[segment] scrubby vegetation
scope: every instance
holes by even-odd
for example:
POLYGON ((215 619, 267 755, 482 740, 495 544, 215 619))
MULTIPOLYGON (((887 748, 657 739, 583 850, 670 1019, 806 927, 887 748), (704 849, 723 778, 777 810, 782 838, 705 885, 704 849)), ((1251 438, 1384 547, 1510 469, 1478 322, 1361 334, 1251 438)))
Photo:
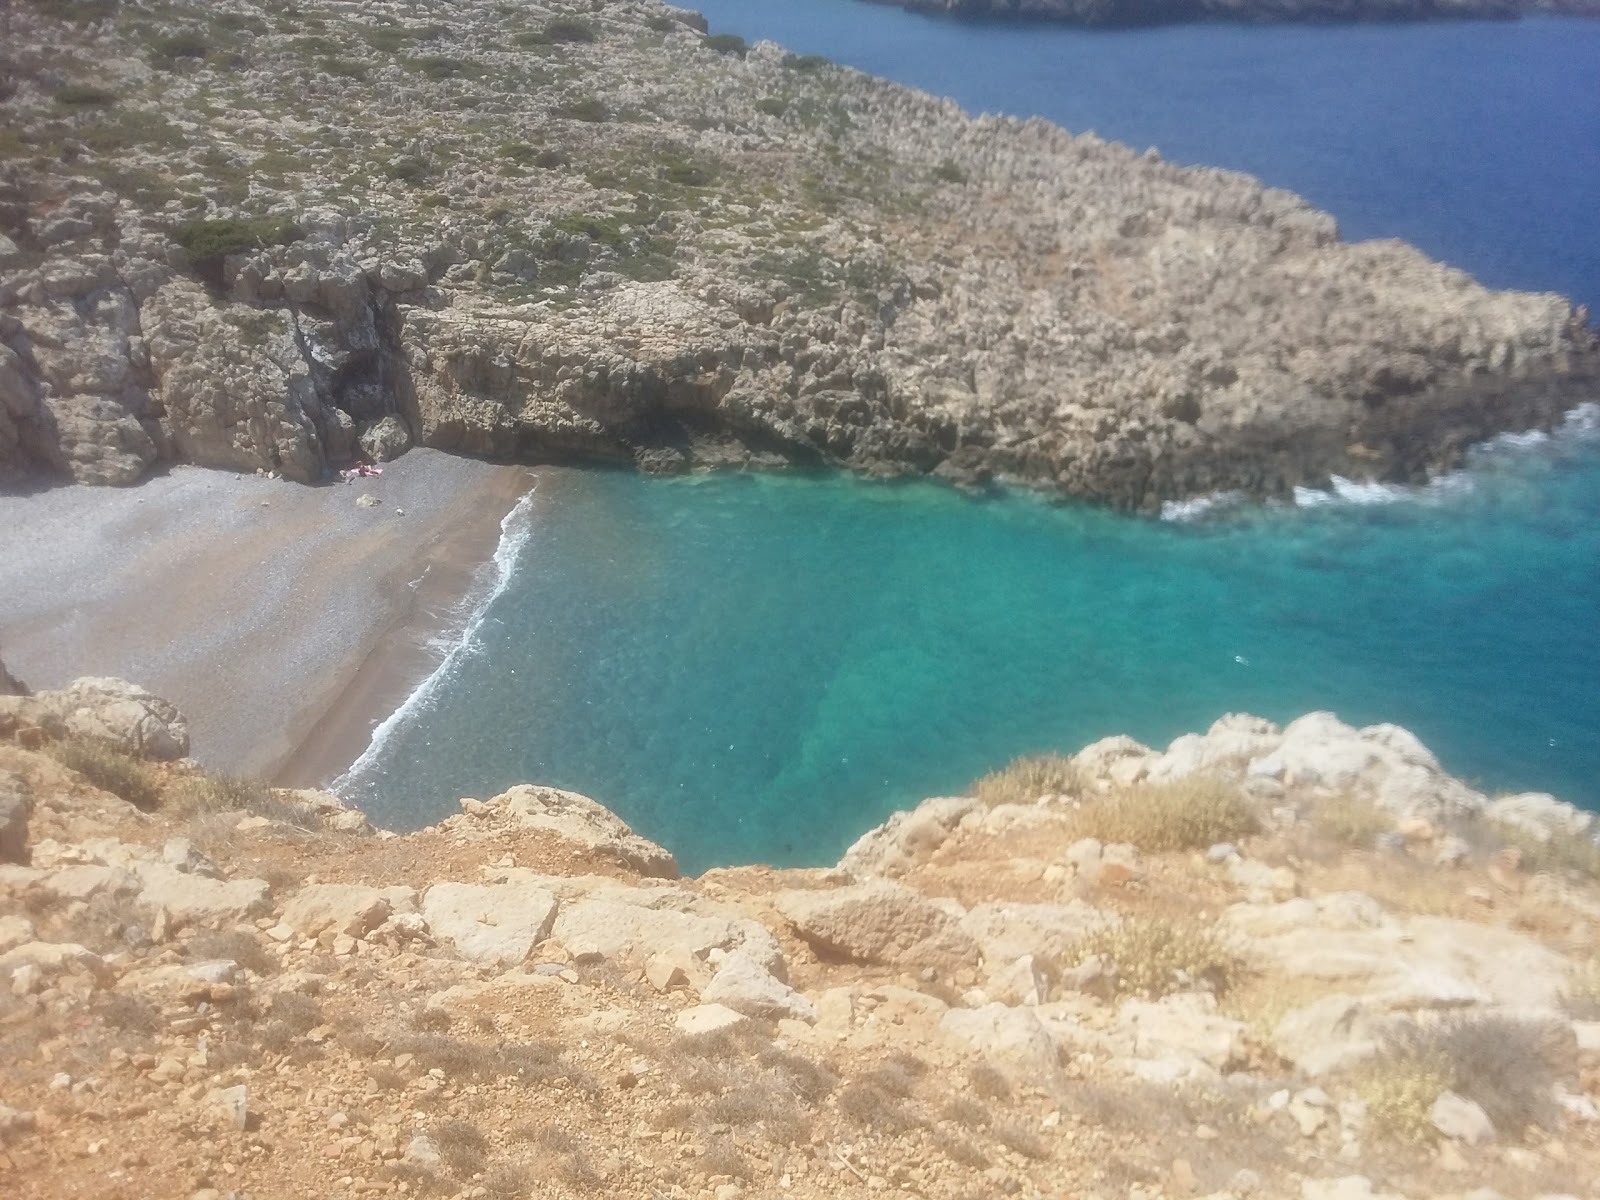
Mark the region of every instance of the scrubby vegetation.
POLYGON ((1064 957, 1068 965, 1079 965, 1096 956, 1108 974, 1111 990, 1115 995, 1157 998, 1180 990, 1204 990, 1221 995, 1239 979, 1243 967, 1237 956, 1210 927, 1196 923, 1141 916, 1101 928, 1082 939, 1064 957))
POLYGON ((1077 796, 1083 787, 1081 774, 1070 758, 1056 753, 1016 758, 1004 768, 984 776, 975 783, 973 793, 981 802, 990 807, 1006 804, 1030 804, 1047 795, 1077 796))
POLYGON ((183 223, 170 230, 168 236, 179 245, 197 262, 222 258, 228 255, 269 246, 287 244, 301 238, 302 232, 292 219, 285 217, 246 219, 237 218, 197 220, 183 223))
POLYGON ((154 769, 142 760, 97 739, 78 736, 69 736, 46 744, 46 751, 64 766, 78 773, 94 786, 118 796, 144 811, 153 811, 160 803, 159 779, 154 769))
POLYGON ((1587 881, 1600 880, 1600 842, 1596 842, 1591 834, 1555 829, 1542 839, 1519 825, 1498 822, 1494 831, 1499 841, 1519 854, 1522 869, 1531 873, 1546 872, 1560 876, 1571 876, 1587 881))
POLYGON ((1394 822, 1392 817, 1370 800, 1346 792, 1319 802, 1312 815, 1312 827, 1320 836, 1341 846, 1363 849, 1373 849, 1380 835, 1394 831, 1394 822))
POLYGON ((1097 838, 1107 843, 1129 843, 1151 852, 1204 848, 1248 835, 1260 828, 1257 813, 1237 785, 1204 775, 1193 775, 1168 783, 1143 783, 1085 803, 1074 821, 1081 836, 1097 838))

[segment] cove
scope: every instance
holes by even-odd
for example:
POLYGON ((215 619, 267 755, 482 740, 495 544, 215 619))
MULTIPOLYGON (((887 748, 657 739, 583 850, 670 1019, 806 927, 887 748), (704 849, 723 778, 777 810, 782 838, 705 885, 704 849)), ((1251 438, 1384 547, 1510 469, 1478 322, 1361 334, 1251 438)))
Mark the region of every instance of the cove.
POLYGON ((1544 789, 1591 807, 1600 773, 1600 527, 1593 519, 1600 455, 1593 429, 1483 451, 1471 470, 1422 491, 1303 495, 1307 507, 1214 512, 1195 522, 1138 520, 1020 494, 978 500, 929 484, 877 484, 840 477, 718 475, 662 480, 618 472, 544 471, 544 501, 466 647, 390 726, 340 789, 384 824, 406 829, 443 818, 461 795, 487 796, 517 781, 538 781, 594 796, 677 854, 686 870, 757 861, 791 866, 829 863, 863 830, 927 796, 954 792, 1015 754, 1078 746, 1121 731, 1157 745, 1233 710, 1284 720, 1323 707, 1356 724, 1393 720, 1417 732, 1449 769, 1489 788, 1544 789))
POLYGON ((796 53, 820 55, 957 101, 970 111, 1043 116, 1078 134, 1086 131, 1142 149, 1153 146, 1171 161, 1241 170, 1301 195, 1338 218, 1346 240, 1397 236, 1492 286, 1557 292, 1600 308, 1600 227, 1592 213, 1600 188, 1600 21, 1573 19, 1332 26, 1208 24, 1148 30, 1088 31, 1047 24, 974 23, 920 15, 859 0, 696 0, 713 30, 775 41, 796 53))

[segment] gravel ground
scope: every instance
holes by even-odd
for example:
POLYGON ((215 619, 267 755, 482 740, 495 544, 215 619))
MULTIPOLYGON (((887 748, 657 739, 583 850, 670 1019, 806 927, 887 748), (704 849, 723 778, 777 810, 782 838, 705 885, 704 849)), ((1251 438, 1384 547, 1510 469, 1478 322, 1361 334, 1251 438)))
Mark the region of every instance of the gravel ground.
MULTIPOLYGON (((385 467, 383 476, 316 488, 251 476, 181 466, 128 490, 69 485, 30 495, 0 495, 0 655, 14 674, 38 690, 84 675, 125 676, 174 701, 189 718, 195 757, 218 769, 265 775, 283 774, 300 746, 344 695, 363 665, 384 655, 399 632, 436 631, 457 615, 439 598, 449 591, 457 604, 497 543, 500 520, 531 481, 526 471, 418 449, 385 467), (416 582, 430 575, 427 604, 418 603, 416 582), (369 492, 381 503, 361 508, 356 499, 369 492)), ((339 715, 355 740, 332 755, 352 760, 363 747, 359 733, 385 714, 380 712, 339 715)), ((404 696, 360 690, 361 703, 392 707, 404 696)))

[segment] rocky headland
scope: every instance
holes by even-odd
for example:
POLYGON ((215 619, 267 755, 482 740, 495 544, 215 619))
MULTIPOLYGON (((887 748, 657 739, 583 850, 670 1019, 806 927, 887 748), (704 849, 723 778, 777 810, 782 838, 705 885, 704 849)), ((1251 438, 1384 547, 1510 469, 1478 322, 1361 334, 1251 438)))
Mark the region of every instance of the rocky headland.
POLYGON ((1398 243, 1341 244, 1333 218, 1240 174, 1178 166, 1035 120, 966 116, 955 105, 811 58, 708 33, 697 15, 653 4, 303 3, 27 0, 7 8, 0 48, 0 478, 127 484, 172 461, 316 480, 356 457, 386 460, 417 444, 493 459, 629 461, 648 471, 796 464, 977 482, 998 478, 1135 510, 1230 488, 1266 497, 1331 477, 1412 481, 1455 464, 1469 445, 1499 432, 1546 428, 1596 391, 1600 353, 1585 315, 1559 296, 1494 292, 1398 243))
POLYGON ((1530 15, 1600 16, 1600 0, 872 0, 914 11, 977 20, 1049 21, 1095 28, 1126 28, 1191 22, 1304 23, 1400 22, 1442 20, 1511 20, 1530 15))
POLYGON ((1600 853, 1594 816, 1540 794, 1488 797, 1448 775, 1415 737, 1392 725, 1356 729, 1316 713, 1282 727, 1237 714, 1159 750, 1112 737, 1070 755, 1023 760, 865 833, 834 868, 731 867, 680 879, 673 858, 589 798, 532 785, 473 800, 432 828, 395 836, 323 793, 276 790, 203 772, 189 760, 186 720, 167 702, 119 679, 85 679, 59 691, 0 697, 0 1181, 6 1197, 589 1196, 1158 1197, 1521 1200, 1600 1196, 1600 853))

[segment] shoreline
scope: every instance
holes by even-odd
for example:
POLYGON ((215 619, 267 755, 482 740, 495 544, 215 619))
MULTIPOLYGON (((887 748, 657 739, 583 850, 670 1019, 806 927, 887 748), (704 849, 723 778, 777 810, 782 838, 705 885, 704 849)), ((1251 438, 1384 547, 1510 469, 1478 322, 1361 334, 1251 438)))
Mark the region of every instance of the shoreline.
POLYGON ((278 780, 326 773, 325 783, 362 752, 370 723, 381 721, 432 668, 419 655, 451 621, 498 543, 501 520, 533 483, 530 470, 417 449, 385 466, 383 476, 320 486, 183 466, 124 490, 69 485, 27 495, 0 495, 0 655, 17 676, 38 690, 84 675, 122 675, 172 700, 189 718, 194 757, 217 770, 278 780), (379 503, 363 509, 355 501, 369 492, 379 503))
POLYGON ((492 482, 481 496, 472 497, 472 523, 463 535, 446 537, 443 531, 407 565, 423 569, 418 578, 393 581, 398 608, 392 619, 374 633, 371 646, 331 686, 324 702, 307 706, 303 723, 307 729, 293 749, 268 773, 274 786, 327 789, 363 755, 377 729, 408 702, 450 655, 491 596, 492 582, 485 577, 506 534, 503 522, 532 488, 532 472, 521 468, 492 482), (450 634, 448 646, 440 648, 440 636, 450 634))

